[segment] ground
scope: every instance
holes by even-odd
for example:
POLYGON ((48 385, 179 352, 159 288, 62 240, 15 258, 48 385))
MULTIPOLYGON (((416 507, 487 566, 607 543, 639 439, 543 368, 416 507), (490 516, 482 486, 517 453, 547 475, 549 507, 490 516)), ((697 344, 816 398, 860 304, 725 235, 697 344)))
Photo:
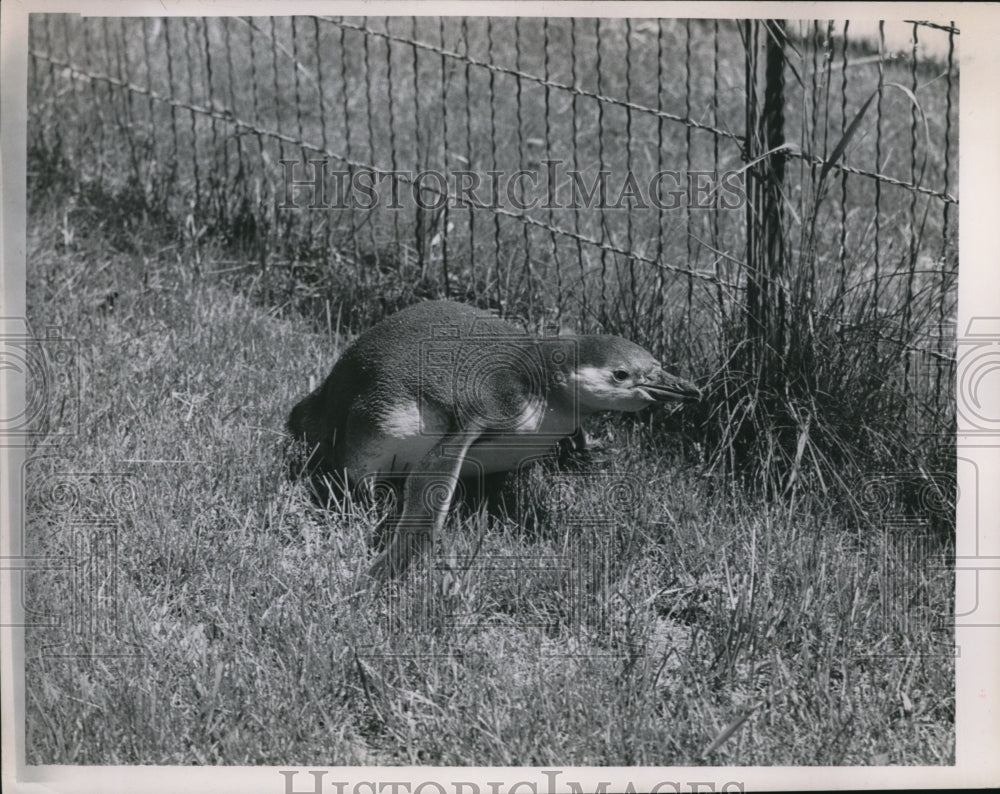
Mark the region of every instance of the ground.
POLYGON ((147 240, 125 251, 111 244, 102 229, 36 216, 29 228, 29 318, 34 328, 57 327, 75 346, 78 377, 53 381, 39 443, 26 465, 29 552, 76 559, 75 579, 64 568, 28 576, 27 604, 77 629, 32 629, 27 640, 28 763, 570 765, 953 764, 954 694, 950 636, 936 621, 951 610, 952 576, 938 560, 947 544, 835 510, 807 493, 779 505, 752 499, 672 445, 658 415, 594 423, 590 430, 605 445, 599 461, 584 468, 535 470, 513 486, 521 498, 507 519, 465 510, 453 516, 432 560, 418 564, 407 582, 354 597, 355 578, 371 563, 376 512, 358 502, 330 512, 314 506, 303 484, 288 480, 284 419, 291 406, 329 369, 346 340, 251 299, 213 272, 226 267, 147 240), (80 608, 97 617, 81 624, 80 608))

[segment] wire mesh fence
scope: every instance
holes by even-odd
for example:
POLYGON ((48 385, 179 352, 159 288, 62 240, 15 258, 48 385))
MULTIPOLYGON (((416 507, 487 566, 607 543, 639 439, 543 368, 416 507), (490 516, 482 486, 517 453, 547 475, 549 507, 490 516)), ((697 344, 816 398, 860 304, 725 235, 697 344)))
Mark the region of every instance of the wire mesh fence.
POLYGON ((89 18, 33 14, 30 29, 29 146, 60 153, 63 180, 116 194, 173 222, 191 238, 230 245, 269 286, 330 315, 332 300, 349 327, 361 297, 378 294, 388 310, 414 296, 457 298, 543 323, 572 323, 582 331, 611 329, 644 340, 655 352, 677 361, 725 358, 735 341, 722 332, 732 317, 766 310, 781 318, 783 338, 766 344, 786 347, 798 332, 793 319, 803 306, 835 325, 839 334, 862 333, 929 357, 915 369, 947 393, 953 374, 943 334, 955 309, 958 74, 953 27, 913 21, 908 51, 888 52, 881 25, 874 40, 855 38, 848 22, 627 19, 392 17, 89 18), (754 249, 763 209, 758 197, 768 183, 781 253, 754 249), (762 299, 755 273, 763 255, 770 282, 762 299), (780 136, 771 99, 780 80, 780 136), (922 47, 933 37, 940 55, 926 55, 922 47))

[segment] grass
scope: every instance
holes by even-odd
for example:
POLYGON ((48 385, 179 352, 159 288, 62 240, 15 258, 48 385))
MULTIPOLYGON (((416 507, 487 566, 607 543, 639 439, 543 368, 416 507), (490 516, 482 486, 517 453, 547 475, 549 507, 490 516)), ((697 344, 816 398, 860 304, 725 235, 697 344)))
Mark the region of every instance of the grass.
MULTIPOLYGON (((155 228, 126 228, 127 247, 113 217, 36 202, 30 222, 29 303, 35 327, 56 324, 79 345, 82 373, 76 438, 34 455, 28 465, 29 553, 55 555, 72 551, 90 518, 118 533, 114 563, 81 562, 80 574, 96 575, 94 613, 117 612, 117 640, 105 631, 70 633, 61 658, 46 646, 68 636, 57 629, 32 629, 27 638, 27 744, 30 763, 568 765, 779 764, 948 764, 954 761, 954 687, 950 637, 934 620, 951 612, 952 576, 934 561, 947 553, 949 542, 931 536, 923 548, 912 538, 928 514, 911 514, 892 488, 859 519, 815 497, 765 505, 706 468, 663 433, 670 416, 598 422, 590 429, 609 449, 601 466, 521 475, 518 521, 465 512, 453 515, 434 561, 416 566, 423 579, 351 599, 354 579, 373 557, 368 543, 378 517, 359 504, 342 513, 318 510, 301 485, 287 480, 282 420, 313 374, 322 376, 348 339, 260 306, 216 274, 222 252, 159 240, 155 228), (606 550, 575 589, 563 574, 537 562, 593 547, 606 550), (500 569, 509 558, 533 561, 514 576, 500 569), (125 647, 139 651, 135 657, 93 656, 125 647), (455 563, 471 556, 471 574, 455 563)), ((29 576, 28 604, 69 622, 82 591, 64 571, 29 576)), ((53 433, 68 415, 52 412, 39 427, 53 433)), ((46 405, 74 404, 57 384, 46 405)))

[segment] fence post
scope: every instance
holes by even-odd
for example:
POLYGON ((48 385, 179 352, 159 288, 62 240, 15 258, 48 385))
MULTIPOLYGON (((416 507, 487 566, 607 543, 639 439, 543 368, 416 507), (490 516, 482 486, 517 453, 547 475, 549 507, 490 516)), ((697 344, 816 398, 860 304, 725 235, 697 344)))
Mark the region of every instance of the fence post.
POLYGON ((752 370, 769 394, 774 393, 786 336, 785 295, 782 287, 785 257, 781 202, 786 158, 784 132, 784 80, 786 27, 783 19, 747 23, 746 45, 747 49, 747 162, 755 163, 747 173, 747 333, 752 370), (762 28, 764 35, 765 66, 763 106, 759 105, 757 91, 757 33, 762 28))

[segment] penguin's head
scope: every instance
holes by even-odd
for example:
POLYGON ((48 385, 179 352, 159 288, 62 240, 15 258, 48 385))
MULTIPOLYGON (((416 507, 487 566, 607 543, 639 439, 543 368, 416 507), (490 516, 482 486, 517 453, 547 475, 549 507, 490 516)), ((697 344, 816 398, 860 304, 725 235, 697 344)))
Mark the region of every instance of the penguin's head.
POLYGON ((644 348, 620 337, 608 335, 577 336, 576 368, 567 374, 580 408, 591 412, 604 410, 634 412, 650 405, 679 401, 692 401, 700 399, 702 393, 694 384, 665 371, 659 362, 644 348))

